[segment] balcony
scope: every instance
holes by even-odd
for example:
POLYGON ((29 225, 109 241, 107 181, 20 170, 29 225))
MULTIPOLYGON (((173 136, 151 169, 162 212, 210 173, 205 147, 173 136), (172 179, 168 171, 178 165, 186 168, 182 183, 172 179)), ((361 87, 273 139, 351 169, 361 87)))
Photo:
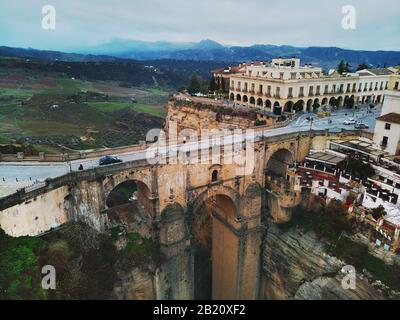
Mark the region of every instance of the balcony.
POLYGON ((289 98, 293 98, 293 96, 294 95, 290 94, 286 97, 289 99, 289 98))
POLYGON ((280 95, 279 94, 275 94, 274 97, 275 98, 280 99, 280 95))
POLYGON ((304 93, 300 93, 299 96, 300 97, 304 97, 304 93))
POLYGON ((234 87, 230 87, 229 89, 230 91, 234 91, 236 89, 234 87))
POLYGON ((262 96, 263 94, 263 92, 262 91, 258 91, 257 94, 257 95, 262 96))
POLYGON ((243 94, 244 93, 248 93, 248 90, 246 89, 242 89, 243 94))
POLYGON ((265 92, 265 96, 269 98, 271 97, 271 93, 267 92, 266 94, 265 92))
POLYGON ((249 90, 250 95, 251 94, 255 94, 255 91, 253 90, 249 90))

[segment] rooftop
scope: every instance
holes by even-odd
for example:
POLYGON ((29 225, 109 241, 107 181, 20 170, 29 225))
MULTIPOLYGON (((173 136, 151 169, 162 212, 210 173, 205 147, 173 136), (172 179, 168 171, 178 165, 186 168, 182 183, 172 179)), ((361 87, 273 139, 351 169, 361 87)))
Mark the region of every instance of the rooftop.
POLYGON ((366 139, 355 139, 353 140, 346 141, 344 140, 334 140, 330 141, 331 146, 332 145, 337 145, 345 149, 356 152, 360 152, 365 154, 370 155, 376 158, 378 157, 390 155, 386 152, 382 151, 375 146, 373 142, 366 139))
POLYGON ((320 162, 327 163, 331 164, 336 165, 345 159, 343 158, 345 157, 340 157, 336 155, 331 154, 326 152, 317 152, 307 156, 306 159, 307 159, 320 162))
POLYGON ((396 113, 392 112, 384 115, 377 118, 377 120, 392 123, 400 124, 400 113, 396 113))

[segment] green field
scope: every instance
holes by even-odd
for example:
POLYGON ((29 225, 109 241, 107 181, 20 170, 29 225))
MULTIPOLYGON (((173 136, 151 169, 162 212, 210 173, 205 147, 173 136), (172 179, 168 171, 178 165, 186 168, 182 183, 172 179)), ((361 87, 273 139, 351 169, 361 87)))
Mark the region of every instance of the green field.
MULTIPOLYGON (((166 114, 166 104, 170 93, 167 89, 151 86, 146 86, 140 81, 136 87, 133 82, 128 83, 119 81, 99 80, 88 81, 83 79, 91 78, 83 75, 82 79, 74 78, 65 71, 53 72, 51 66, 45 66, 40 70, 35 67, 5 67, 0 58, 0 143, 7 152, 19 147, 21 151, 54 153, 63 150, 77 150, 119 146, 137 143, 144 138, 148 130, 157 127, 161 127, 166 114)), ((76 74, 80 73, 83 69, 77 69, 76 74)))
POLYGON ((125 108, 129 108, 136 111, 136 112, 149 114, 158 117, 165 118, 166 114, 166 109, 162 106, 150 105, 138 103, 122 102, 92 102, 88 104, 99 109, 106 112, 111 112, 125 108))

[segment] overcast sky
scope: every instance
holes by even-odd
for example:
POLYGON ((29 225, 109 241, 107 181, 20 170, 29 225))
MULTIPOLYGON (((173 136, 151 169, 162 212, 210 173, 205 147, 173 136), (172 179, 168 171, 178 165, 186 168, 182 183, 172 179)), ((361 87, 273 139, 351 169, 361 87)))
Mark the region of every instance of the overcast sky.
POLYGON ((265 0, 93 0, 0 0, 0 45, 72 51, 88 46, 106 42, 114 38, 127 38, 143 40, 194 41, 209 38, 224 44, 239 45, 249 45, 257 43, 268 44, 304 46, 335 46, 347 48, 379 50, 400 50, 400 7, 399 0, 265 0), (56 30, 45 30, 41 28, 42 6, 52 4, 56 10, 56 30), (344 5, 353 5, 356 10, 356 30, 345 30, 340 26, 343 15, 341 11, 344 5))

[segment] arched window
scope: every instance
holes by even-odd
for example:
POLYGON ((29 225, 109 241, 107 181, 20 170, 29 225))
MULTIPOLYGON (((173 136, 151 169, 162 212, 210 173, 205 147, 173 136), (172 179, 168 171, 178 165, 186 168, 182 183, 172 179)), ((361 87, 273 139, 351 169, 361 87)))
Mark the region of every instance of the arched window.
POLYGON ((218 170, 214 170, 212 173, 212 182, 214 182, 218 181, 218 170))

